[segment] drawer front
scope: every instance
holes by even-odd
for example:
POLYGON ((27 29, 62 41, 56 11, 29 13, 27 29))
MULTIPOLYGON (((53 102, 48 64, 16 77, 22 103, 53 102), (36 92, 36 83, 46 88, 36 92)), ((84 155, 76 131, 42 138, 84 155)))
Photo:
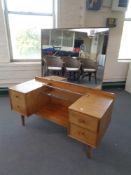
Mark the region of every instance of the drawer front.
POLYGON ((70 135, 68 135, 76 139, 77 140, 78 140, 84 143, 95 147, 96 145, 96 143, 97 135, 89 131, 84 128, 82 128, 78 126, 71 123, 70 126, 70 135))
POLYGON ((20 113, 24 115, 26 115, 26 109, 25 100, 25 96, 22 94, 18 92, 12 91, 11 89, 10 94, 10 95, 12 110, 13 110, 20 113))
POLYGON ((96 133, 98 129, 98 119, 94 118, 95 117, 91 117, 87 115, 86 115, 73 111, 69 111, 69 120, 70 122, 80 126, 89 130, 96 133))

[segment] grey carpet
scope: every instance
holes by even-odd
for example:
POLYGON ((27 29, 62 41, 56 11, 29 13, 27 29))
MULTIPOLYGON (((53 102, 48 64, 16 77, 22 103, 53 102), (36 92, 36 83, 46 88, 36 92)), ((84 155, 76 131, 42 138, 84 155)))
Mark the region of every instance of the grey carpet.
POLYGON ((100 146, 94 151, 92 160, 89 160, 86 156, 86 146, 83 144, 68 137, 65 129, 52 123, 42 119, 34 115, 26 120, 26 127, 22 127, 21 124, 19 114, 10 111, 9 101, 9 97, 0 97, 0 175, 74 175, 72 174, 79 175, 131 175, 131 95, 126 92, 121 90, 118 90, 113 92, 115 92, 117 96, 113 112, 112 119, 110 126, 107 131, 104 137, 100 146))

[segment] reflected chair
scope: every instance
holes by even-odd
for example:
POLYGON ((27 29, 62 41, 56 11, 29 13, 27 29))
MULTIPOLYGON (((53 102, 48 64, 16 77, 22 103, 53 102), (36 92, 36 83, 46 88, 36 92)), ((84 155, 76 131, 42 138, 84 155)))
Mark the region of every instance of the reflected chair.
POLYGON ((46 75, 58 75, 62 76, 63 74, 63 59, 62 61, 61 57, 53 56, 46 56, 44 57, 46 68, 46 75))
POLYGON ((79 80, 80 76, 80 72, 81 66, 80 60, 76 59, 78 58, 64 57, 63 59, 65 71, 65 76, 70 80, 79 80))
POLYGON ((46 63, 45 56, 42 56, 41 65, 41 74, 42 76, 46 76, 46 63))
POLYGON ((89 78, 89 82, 91 82, 91 79, 94 75, 96 85, 97 83, 97 71, 98 65, 97 61, 91 60, 93 59, 85 58, 81 58, 82 70, 82 72, 81 77, 84 78, 86 76, 90 77, 89 78))

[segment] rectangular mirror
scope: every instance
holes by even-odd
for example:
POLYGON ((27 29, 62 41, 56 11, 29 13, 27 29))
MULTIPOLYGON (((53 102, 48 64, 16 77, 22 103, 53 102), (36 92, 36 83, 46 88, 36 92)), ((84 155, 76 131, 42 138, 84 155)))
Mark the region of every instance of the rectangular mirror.
POLYGON ((57 75, 66 77, 69 82, 80 84, 80 85, 85 86, 96 88, 100 88, 103 80, 103 76, 106 56, 106 50, 108 41, 109 29, 110 28, 74 28, 66 29, 58 28, 56 29, 42 29, 41 32, 41 54, 42 76, 53 75, 57 75))

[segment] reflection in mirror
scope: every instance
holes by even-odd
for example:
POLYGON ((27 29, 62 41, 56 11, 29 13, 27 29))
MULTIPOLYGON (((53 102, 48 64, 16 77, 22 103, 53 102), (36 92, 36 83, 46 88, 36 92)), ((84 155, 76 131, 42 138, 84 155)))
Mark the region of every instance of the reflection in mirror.
POLYGON ((103 80, 104 67, 105 65, 106 51, 108 39, 109 29, 107 28, 81 28, 79 29, 42 29, 41 32, 41 45, 42 67, 42 76, 53 75, 57 75, 66 77, 68 82, 76 83, 85 86, 96 88, 100 88, 103 80))

